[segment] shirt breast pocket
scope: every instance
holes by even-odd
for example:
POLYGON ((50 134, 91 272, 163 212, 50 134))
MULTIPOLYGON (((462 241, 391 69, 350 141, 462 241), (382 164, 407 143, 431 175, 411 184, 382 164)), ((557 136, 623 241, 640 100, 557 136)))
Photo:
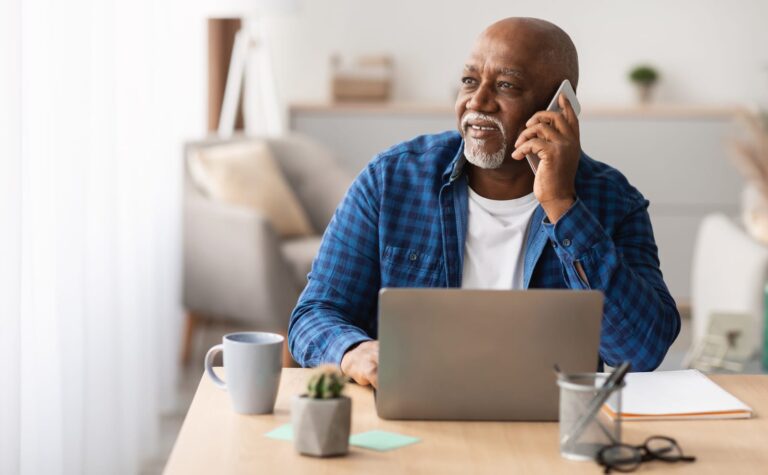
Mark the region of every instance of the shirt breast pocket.
POLYGON ((386 246, 382 260, 382 287, 434 287, 441 286, 441 279, 443 267, 443 261, 441 253, 435 249, 422 249, 386 246))

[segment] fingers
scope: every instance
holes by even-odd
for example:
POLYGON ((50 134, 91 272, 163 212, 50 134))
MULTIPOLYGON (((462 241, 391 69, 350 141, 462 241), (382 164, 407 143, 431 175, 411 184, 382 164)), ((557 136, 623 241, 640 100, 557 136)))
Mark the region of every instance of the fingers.
POLYGON ((558 102, 563 112, 565 118, 572 131, 579 135, 579 124, 578 119, 576 113, 567 97, 563 94, 561 94, 558 99, 558 102))
MULTIPOLYGON (((539 111, 532 116, 526 123, 527 128, 539 123, 548 124, 554 127, 560 133, 568 136, 573 135, 575 131, 568 120, 567 120, 564 112, 544 111, 539 111)), ((572 108, 571 111, 573 113, 572 108)))
POLYGON ((367 385, 371 385, 375 388, 378 388, 378 364, 372 360, 368 360, 361 363, 359 368, 352 376, 356 383, 363 386, 367 385))
POLYGON ((371 355, 368 355, 368 357, 361 365, 361 371, 364 378, 366 379, 367 383, 376 386, 377 380, 378 364, 378 360, 371 355))
POLYGON ((377 343, 374 351, 373 351, 368 355, 369 357, 366 362, 365 375, 369 382, 374 388, 378 388, 378 342, 377 343))
POLYGON ((547 124, 542 123, 538 123, 525 129, 520 135, 514 145, 516 148, 525 141, 538 137, 548 141, 560 140, 561 134, 552 127, 547 124))
POLYGON ((550 148, 564 146, 568 143, 579 143, 579 126, 576 114, 567 98, 564 94, 559 94, 558 101, 561 111, 557 112, 551 111, 540 111, 533 115, 526 123, 526 128, 519 136, 515 143, 515 150, 512 154, 512 159, 521 160, 528 154, 536 154, 542 159, 549 158, 550 148))
POLYGON ((548 158, 547 147, 548 142, 539 138, 534 138, 519 145, 512 154, 512 158, 518 160, 522 160, 529 154, 536 154, 543 160, 548 158))
POLYGON ((341 365, 343 373, 351 377, 358 385, 371 385, 378 388, 378 366, 379 346, 377 341, 369 341, 361 344, 346 353, 342 359, 341 365))

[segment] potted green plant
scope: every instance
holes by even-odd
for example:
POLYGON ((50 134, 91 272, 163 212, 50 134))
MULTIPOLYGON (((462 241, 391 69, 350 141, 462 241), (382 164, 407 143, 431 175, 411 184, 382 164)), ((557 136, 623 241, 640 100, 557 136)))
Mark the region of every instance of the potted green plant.
POLYGON ((743 133, 739 133, 731 141, 732 151, 731 156, 734 160, 746 183, 742 191, 741 210, 742 221, 749 234, 761 243, 768 245, 768 112, 745 112, 738 115, 743 126, 743 133))
POLYGON ((325 366, 320 368, 310 377, 307 387, 307 393, 294 397, 292 411, 292 421, 294 432, 294 444, 297 451, 302 454, 321 457, 346 454, 348 450, 348 445, 351 426, 351 400, 341 394, 347 380, 335 366, 325 366))
POLYGON ((648 65, 639 65, 632 69, 629 74, 629 78, 637 87, 639 101, 644 104, 649 103, 651 100, 653 86, 655 85, 659 78, 659 74, 656 69, 648 65))

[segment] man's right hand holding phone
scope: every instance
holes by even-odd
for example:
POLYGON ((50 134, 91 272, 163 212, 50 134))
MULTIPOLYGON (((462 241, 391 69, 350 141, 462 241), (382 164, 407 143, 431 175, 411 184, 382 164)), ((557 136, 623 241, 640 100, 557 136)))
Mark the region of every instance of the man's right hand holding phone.
POLYGON ((341 362, 341 367, 342 373, 350 377, 357 383, 361 385, 371 385, 376 389, 378 385, 379 342, 374 340, 363 342, 345 353, 341 362))

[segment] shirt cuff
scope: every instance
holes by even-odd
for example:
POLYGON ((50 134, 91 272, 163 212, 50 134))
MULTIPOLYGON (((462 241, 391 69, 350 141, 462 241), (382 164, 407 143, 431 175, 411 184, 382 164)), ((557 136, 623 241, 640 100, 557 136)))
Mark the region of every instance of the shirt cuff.
POLYGON ((341 366, 341 362, 344 355, 352 346, 367 341, 372 341, 373 339, 361 331, 362 332, 346 332, 336 336, 328 346, 324 358, 327 363, 335 364, 337 366, 341 366))
POLYGON ((545 217, 543 221, 543 226, 558 255, 568 261, 580 260, 584 255, 598 243, 605 232, 600 223, 578 197, 570 208, 553 224, 545 217))

